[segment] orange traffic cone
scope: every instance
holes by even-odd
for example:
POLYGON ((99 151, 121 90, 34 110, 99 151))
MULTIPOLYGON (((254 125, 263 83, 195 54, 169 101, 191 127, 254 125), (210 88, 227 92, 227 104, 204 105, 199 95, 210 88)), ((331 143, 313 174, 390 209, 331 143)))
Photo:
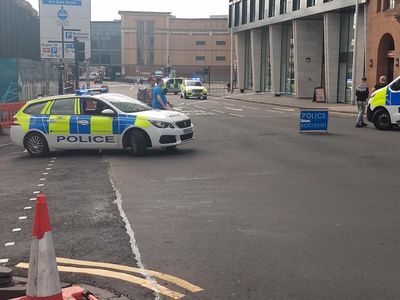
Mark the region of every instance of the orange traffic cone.
POLYGON ((28 274, 28 282, 26 296, 12 299, 10 300, 67 300, 80 299, 84 297, 91 300, 97 300, 94 295, 78 286, 69 287, 62 290, 60 282, 51 230, 51 226, 48 212, 48 208, 45 195, 40 193, 37 197, 34 217, 30 255, 28 274))
POLYGON ((45 195, 40 193, 37 197, 34 218, 30 255, 28 275, 27 299, 36 300, 42 299, 57 300, 63 300, 62 294, 54 247, 51 230, 51 226, 48 212, 48 208, 45 195))

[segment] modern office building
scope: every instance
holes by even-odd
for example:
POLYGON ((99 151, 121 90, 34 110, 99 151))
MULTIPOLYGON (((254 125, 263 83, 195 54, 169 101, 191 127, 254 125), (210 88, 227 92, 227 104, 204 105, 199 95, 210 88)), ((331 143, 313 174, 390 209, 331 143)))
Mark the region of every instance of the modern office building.
POLYGON ((383 75, 387 76, 388 80, 390 81, 400 75, 400 49, 398 49, 400 44, 400 22, 400 1, 388 0, 369 0, 368 4, 367 25, 367 30, 368 34, 367 41, 366 66, 367 72, 367 78, 370 86, 373 86, 377 82, 379 77, 383 75))
POLYGON ((0 58, 21 58, 35 60, 40 60, 39 20, 38 13, 26 0, 0 0, 0 39, 1 43, 0 50, 0 58))
POLYGON ((249 89, 257 92, 262 91, 278 94, 292 95, 299 98, 312 98, 316 87, 324 87, 327 101, 332 102, 351 102, 351 92, 352 74, 355 73, 357 83, 365 72, 365 13, 365 0, 359 0, 357 17, 355 17, 356 1, 344 0, 229 0, 229 25, 236 37, 238 84, 239 89, 249 89), (357 60, 353 71, 353 58, 357 60))
POLYGON ((202 19, 183 19, 174 17, 170 12, 154 12, 120 11, 122 36, 122 72, 124 76, 139 77, 145 77, 157 70, 168 68, 175 71, 176 76, 189 77, 202 75, 207 66, 212 80, 221 80, 228 81, 230 77, 231 53, 231 36, 228 26, 228 16, 214 16, 202 19))
POLYGON ((97 66, 104 67, 105 71, 105 76, 115 79, 117 75, 121 74, 121 21, 91 21, 91 66, 97 66))

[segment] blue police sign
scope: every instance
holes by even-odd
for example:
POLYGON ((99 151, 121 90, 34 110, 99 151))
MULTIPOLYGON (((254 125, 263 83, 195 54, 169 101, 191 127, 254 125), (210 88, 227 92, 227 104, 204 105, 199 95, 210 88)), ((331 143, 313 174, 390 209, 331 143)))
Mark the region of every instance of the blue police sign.
POLYGON ((327 132, 328 128, 328 109, 326 108, 321 108, 319 109, 301 109, 300 112, 300 132, 307 132, 314 133, 323 132, 327 132))
POLYGON ((57 12, 57 17, 61 20, 66 20, 68 18, 68 14, 67 11, 62 8, 57 12))

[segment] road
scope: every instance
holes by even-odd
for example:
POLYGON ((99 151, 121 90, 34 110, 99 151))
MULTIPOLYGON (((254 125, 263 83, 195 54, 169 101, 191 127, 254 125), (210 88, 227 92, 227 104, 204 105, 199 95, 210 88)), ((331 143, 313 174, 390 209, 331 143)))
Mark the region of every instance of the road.
MULTIPOLYGON (((148 287, 105 276, 61 272, 61 280, 91 284, 127 295, 131 299, 168 299, 185 294, 184 299, 395 299, 400 297, 399 243, 400 229, 397 168, 400 162, 398 130, 383 132, 370 127, 361 129, 354 128, 354 117, 331 115, 328 135, 307 135, 298 133, 299 112, 295 109, 216 98, 183 100, 177 96, 168 95, 176 109, 189 114, 195 126, 196 140, 173 151, 151 150, 145 157, 134 157, 121 151, 68 151, 53 153, 49 158, 33 159, 12 145, 0 147, 0 171, 2 175, 0 195, 3 215, 0 222, 2 249, 0 259, 8 258, 8 267, 28 261, 31 225, 34 192, 39 190, 47 193, 57 256, 79 260, 74 265, 82 268, 82 261, 106 262, 160 272, 183 279, 184 283, 174 280, 166 281, 150 271, 139 277, 167 288, 166 293, 155 293, 148 287), (179 293, 168 296, 168 290, 179 293)), ((132 87, 114 84, 110 90, 135 95, 132 87)), ((14 268, 17 275, 26 275, 26 269, 14 268)))

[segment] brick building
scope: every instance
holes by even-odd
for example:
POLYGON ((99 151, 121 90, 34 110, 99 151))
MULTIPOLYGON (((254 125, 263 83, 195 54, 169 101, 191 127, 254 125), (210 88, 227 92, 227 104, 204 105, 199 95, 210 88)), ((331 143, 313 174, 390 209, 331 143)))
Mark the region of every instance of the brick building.
POLYGON ((387 76, 389 82, 393 79, 400 75, 400 51, 399 47, 400 43, 400 23, 396 20, 396 15, 400 17, 400 10, 395 8, 398 4, 393 0, 369 0, 368 5, 367 21, 366 66, 366 73, 368 80, 369 86, 374 86, 381 75, 387 76))
POLYGON ((121 21, 122 76, 145 77, 157 70, 168 68, 175 70, 176 76, 189 77, 203 75, 204 67, 209 67, 211 79, 228 81, 230 77, 231 55, 231 36, 228 26, 228 16, 211 16, 210 18, 194 19, 175 18, 170 12, 152 12, 120 11, 121 21))

